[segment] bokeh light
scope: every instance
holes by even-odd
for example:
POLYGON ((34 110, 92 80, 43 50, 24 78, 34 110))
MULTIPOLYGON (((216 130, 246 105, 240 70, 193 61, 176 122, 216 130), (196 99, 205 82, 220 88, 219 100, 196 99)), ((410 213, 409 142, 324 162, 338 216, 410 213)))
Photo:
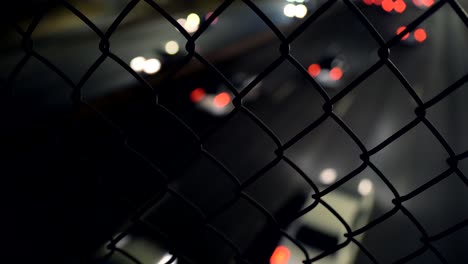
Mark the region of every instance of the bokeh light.
POLYGON ((320 74, 321 70, 321 68, 319 64, 311 64, 308 68, 308 72, 312 77, 316 77, 320 74))
POLYGON ((169 55, 174 55, 178 53, 179 49, 179 44, 175 41, 170 41, 165 44, 165 49, 166 53, 171 54, 169 55))
MULTIPOLYGON (((396 32, 397 35, 404 31, 406 28, 405 26, 402 26, 398 28, 396 32)), ((405 40, 411 35, 408 33, 406 34, 400 39, 405 40)))
MULTIPOLYGON (((167 253, 155 264, 165 264, 169 262, 169 260, 171 260, 173 256, 171 254, 167 253)), ((174 261, 170 263, 173 264, 177 264, 177 260, 174 260, 174 261)))
POLYGON ((394 3, 394 10, 398 13, 403 13, 406 9, 406 4, 403 0, 399 0, 394 3))
POLYGON ((435 0, 422 0, 423 5, 427 7, 428 7, 432 6, 435 2, 435 0))
POLYGON ((230 103, 231 99, 231 96, 226 92, 222 92, 215 96, 214 101, 214 105, 218 108, 222 108, 226 106, 230 103))
POLYGON ((160 71, 161 67, 161 63, 158 59, 154 58, 150 59, 149 59, 144 62, 143 71, 147 74, 154 74, 160 71))
POLYGON ((328 185, 336 181, 337 176, 337 172, 335 169, 331 168, 327 168, 323 170, 322 170, 319 176, 319 179, 321 183, 328 185))
POLYGON ((421 28, 418 29, 414 31, 414 36, 415 40, 421 43, 425 41, 427 38, 427 34, 425 30, 421 28))
POLYGON ((177 19, 177 21, 181 26, 185 27, 186 21, 186 19, 184 18, 181 18, 177 19))
POLYGON ((192 13, 188 15, 186 21, 185 26, 194 27, 198 27, 200 24, 200 18, 197 14, 193 13, 192 13))
POLYGON ((143 71, 146 60, 144 57, 140 56, 133 58, 130 62, 130 66, 134 71, 139 72, 143 71))
POLYGON ((285 6, 283 10, 284 15, 288 17, 294 17, 295 15, 295 10, 296 8, 294 4, 289 4, 285 5, 285 6))
POLYGON ((367 179, 362 179, 359 183, 358 187, 358 191, 362 196, 366 196, 370 194, 373 190, 373 184, 371 180, 367 179))
POLYGON ((289 249, 287 247, 283 246, 278 246, 273 253, 270 259, 270 264, 287 264, 289 260, 291 254, 289 249))
POLYGON ((302 4, 298 4, 300 5, 296 5, 295 8, 294 13, 297 18, 304 18, 307 14, 308 10, 306 6, 302 4))
POLYGON ((193 13, 192 13, 188 15, 186 21, 184 25, 185 30, 190 33, 196 32, 198 30, 200 23, 200 18, 197 14, 193 13))
POLYGON ((330 70, 329 75, 331 79, 336 81, 341 79, 343 75, 343 73, 342 69, 338 67, 335 67, 330 70))
POLYGON ((381 5, 383 1, 384 0, 374 0, 374 4, 378 6, 382 6, 381 5))
POLYGON ((394 8, 395 3, 391 0, 384 0, 383 2, 382 0, 381 6, 383 10, 387 12, 391 12, 394 8))
POLYGON ((202 88, 195 88, 190 94, 190 100, 195 103, 197 103, 204 99, 206 95, 206 93, 204 89, 202 88))

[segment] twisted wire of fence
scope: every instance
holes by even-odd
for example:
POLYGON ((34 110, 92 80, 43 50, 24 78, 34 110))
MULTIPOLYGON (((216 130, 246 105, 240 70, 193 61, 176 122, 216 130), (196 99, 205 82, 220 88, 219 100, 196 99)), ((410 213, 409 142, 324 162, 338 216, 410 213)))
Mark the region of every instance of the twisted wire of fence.
POLYGON ((306 29, 335 5, 338 0, 326 0, 319 8, 288 35, 284 34, 252 0, 238 0, 248 6, 268 27, 280 42, 278 57, 266 67, 247 85, 240 90, 218 69, 196 50, 197 42, 215 19, 228 9, 236 0, 223 1, 193 35, 189 33, 163 8, 157 2, 150 0, 131 0, 106 31, 102 31, 90 19, 71 4, 64 0, 58 2, 80 19, 100 38, 99 49, 102 53, 76 83, 61 69, 35 50, 32 35, 47 12, 48 6, 44 5, 25 30, 13 23, 9 24, 21 38, 21 45, 24 55, 9 74, 5 82, 4 91, 7 97, 12 95, 15 80, 29 59, 35 58, 63 79, 71 89, 70 96, 76 109, 86 108, 100 116, 102 122, 110 125, 121 136, 121 144, 163 177, 164 188, 139 208, 131 218, 131 224, 116 237, 112 238, 107 245, 108 253, 100 261, 110 258, 115 254, 120 254, 133 263, 142 263, 135 257, 116 245, 136 227, 162 235, 167 241, 173 256, 166 264, 173 263, 177 258, 191 264, 195 262, 178 247, 178 242, 164 235, 164 230, 158 230, 141 219, 143 215, 166 196, 171 195, 198 213, 201 220, 200 228, 214 234, 235 252, 237 263, 252 263, 234 241, 212 224, 213 220, 233 206, 240 200, 244 200, 266 217, 282 236, 289 240, 303 252, 304 263, 312 263, 338 251, 350 244, 355 244, 371 263, 381 263, 356 237, 370 230, 399 212, 403 213, 419 231, 421 237, 419 249, 398 259, 395 263, 406 263, 429 250, 442 263, 449 263, 433 243, 468 226, 468 218, 436 234, 430 233, 405 206, 405 202, 411 200, 448 177, 458 177, 468 188, 468 179, 457 166, 460 161, 468 158, 468 150, 462 153, 456 153, 433 124, 426 116, 426 112, 468 82, 468 73, 429 100, 423 101, 417 94, 414 88, 390 58, 390 49, 394 46, 408 33, 414 30, 444 6, 449 6, 468 29, 468 15, 456 0, 442 0, 437 2, 410 23, 397 35, 386 41, 352 0, 343 0, 345 5, 367 30, 379 45, 377 53, 379 59, 334 96, 330 97, 321 85, 316 81, 290 52, 290 46, 306 29), (81 89, 105 60, 111 60, 117 63, 134 77, 148 92, 148 100, 182 126, 199 148, 199 152, 222 171, 224 175, 236 186, 236 195, 213 212, 207 213, 171 186, 171 180, 163 170, 127 142, 126 131, 105 114, 101 112, 83 99, 81 89), (139 2, 143 2, 156 11, 175 27, 186 40, 185 48, 187 52, 185 56, 158 87, 154 87, 111 50, 112 43, 110 39, 127 16, 139 2), (371 149, 366 148, 360 139, 353 131, 333 110, 334 105, 344 98, 364 81, 381 68, 388 68, 402 85, 417 106, 414 110, 414 118, 392 135, 371 149), (303 130, 284 142, 259 117, 243 104, 243 100, 259 82, 264 79, 285 62, 289 63, 310 82, 325 102, 321 116, 306 126, 303 130), (234 96, 233 101, 234 108, 223 120, 220 124, 202 135, 198 134, 178 116, 159 102, 158 97, 165 81, 169 81, 193 59, 204 65, 225 84, 234 96), (400 194, 387 176, 371 161, 371 157, 385 148, 420 124, 424 125, 446 151, 448 169, 407 194, 400 194), (321 191, 305 172, 286 155, 286 151, 328 120, 336 123, 360 149, 361 164, 338 181, 321 191), (230 169, 204 147, 205 142, 215 133, 239 113, 244 114, 256 124, 276 145, 275 158, 243 181, 239 180, 230 169), (357 230, 352 230, 350 226, 336 210, 326 202, 322 198, 358 175, 366 169, 371 169, 385 184, 394 196, 392 200, 393 208, 357 230), (259 180, 279 162, 283 162, 298 173, 307 183, 313 192, 314 203, 290 218, 279 220, 261 204, 245 192, 246 188, 259 180), (318 205, 323 205, 344 227, 346 240, 338 245, 315 256, 311 256, 302 244, 282 228, 284 223, 293 221, 313 210, 318 205))

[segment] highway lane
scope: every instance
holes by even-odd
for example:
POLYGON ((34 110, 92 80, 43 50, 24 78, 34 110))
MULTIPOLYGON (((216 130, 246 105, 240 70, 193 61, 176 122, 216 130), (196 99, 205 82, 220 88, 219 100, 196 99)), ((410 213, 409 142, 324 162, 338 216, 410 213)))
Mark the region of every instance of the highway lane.
MULTIPOLYGON (((398 46, 392 49, 391 58, 414 87, 425 102, 468 72, 466 54, 455 55, 466 46, 466 28, 450 9, 445 8, 425 23, 429 35, 428 41, 416 47, 398 46)), ((404 88, 388 69, 381 69, 340 102, 348 109, 339 114, 363 141, 367 148, 372 148, 397 131, 413 119, 416 105, 404 88)), ((248 107, 270 126, 283 140, 287 140, 308 123, 320 116, 323 102, 311 86, 306 84, 290 67, 282 67, 263 83, 272 92, 248 107), (279 102, 273 95, 276 90, 289 89, 297 87, 279 102)), ((445 162, 447 154, 424 126, 419 125, 410 132, 371 158, 403 196, 447 169, 445 162)), ((337 169, 340 178, 359 165, 358 149, 340 129, 330 121, 302 140, 287 153, 315 181, 323 168, 332 167, 337 169)), ((244 119, 239 118, 231 122, 222 130, 208 149, 220 159, 242 179, 271 160, 274 145, 244 119)), ((430 234, 434 234, 466 218, 466 186, 453 175, 406 204, 430 234)), ((393 261, 419 247, 416 242, 421 235, 404 215, 399 213, 382 225, 369 233, 364 243, 378 258, 388 262, 393 261)), ((455 95, 451 96, 429 111, 428 116, 459 154, 466 146, 466 139, 460 131, 466 130, 466 119, 463 101, 466 97, 466 85, 455 95)), ((294 176, 286 166, 280 166, 272 175, 268 175, 254 188, 257 198, 266 204, 268 208, 279 208, 281 198, 287 199, 287 195, 304 186, 304 182, 294 176), (275 199, 264 198, 281 192, 283 197, 275 199)), ((377 207, 374 213, 374 218, 391 209, 393 195, 371 170, 366 170, 356 179, 342 188, 355 188, 358 178, 369 177, 377 188, 377 207)), ((458 235, 437 244, 445 257, 455 262, 465 260, 460 241, 467 231, 461 231, 458 235)), ((337 34, 336 41, 351 51, 348 57, 355 58, 364 57, 359 51, 372 49, 373 45, 364 41, 355 41, 345 34, 337 34)), ((313 60, 309 50, 323 50, 327 39, 309 35, 302 49, 294 50, 294 42, 292 52, 299 54, 301 61, 313 60)), ((231 73, 239 69, 255 68, 247 58, 232 65, 231 73)), ((434 263, 434 257, 429 253, 417 259, 416 263, 434 263)), ((317 35, 323 36, 334 26, 329 23, 317 35)), ((346 21, 348 17, 341 15, 340 20, 346 21)), ((265 53, 275 52, 275 46, 265 53)), ((462 167, 466 172, 466 164, 462 167)), ((329 90, 330 94, 337 93, 329 90)))

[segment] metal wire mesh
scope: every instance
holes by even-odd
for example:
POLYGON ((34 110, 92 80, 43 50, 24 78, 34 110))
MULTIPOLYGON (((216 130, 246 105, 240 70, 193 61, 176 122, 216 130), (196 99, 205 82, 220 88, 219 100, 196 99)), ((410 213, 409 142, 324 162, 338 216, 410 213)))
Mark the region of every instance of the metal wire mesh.
MULTIPOLYGON (((346 6, 368 31, 379 45, 378 54, 379 60, 360 75, 334 96, 330 97, 324 89, 307 71, 290 52, 290 46, 307 28, 336 4, 337 0, 329 0, 325 2, 290 34, 286 36, 252 0, 237 0, 246 4, 271 30, 281 43, 279 56, 242 90, 238 90, 226 76, 197 51, 196 43, 215 19, 231 6, 235 0, 224 0, 194 34, 190 34, 164 9, 153 0, 132 0, 121 12, 105 33, 82 13, 67 1, 58 2, 80 19, 100 38, 99 49, 102 53, 77 82, 70 79, 67 74, 34 49, 32 35, 47 11, 47 4, 24 31, 15 23, 10 24, 21 38, 21 42, 24 55, 7 77, 3 91, 8 99, 12 94, 15 80, 27 62, 32 58, 37 59, 64 80, 72 89, 71 95, 76 111, 85 108, 101 117, 101 122, 108 124, 122 137, 126 149, 135 154, 144 162, 149 164, 162 178, 163 186, 162 191, 155 193, 153 198, 143 204, 133 215, 129 226, 107 244, 108 253, 101 261, 115 254, 121 254, 134 263, 141 263, 138 259, 116 245, 135 228, 158 232, 141 219, 150 209, 167 195, 171 195, 198 213, 202 219, 198 228, 209 230, 235 252, 237 263, 252 263, 231 238, 215 227, 211 221, 242 200, 250 204, 260 213, 264 215, 279 232, 302 250, 304 254, 304 263, 312 263, 344 248, 349 244, 355 244, 372 263, 379 263, 386 260, 378 260, 356 237, 377 226, 399 212, 403 213, 420 232, 421 239, 419 249, 405 256, 400 256, 396 263, 408 262, 429 251, 442 263, 448 262, 433 243, 454 233, 468 225, 468 218, 434 235, 427 230, 405 206, 405 202, 411 200, 448 177, 458 177, 468 188, 468 179, 457 166, 460 161, 468 158, 468 150, 462 153, 456 153, 437 129, 426 116, 426 111, 440 102, 468 82, 468 73, 425 103, 417 94, 414 88, 390 59, 390 48, 394 46, 408 33, 414 30, 444 6, 449 6, 468 29, 468 16, 459 3, 455 0, 440 0, 407 25, 405 29, 387 42, 352 0, 342 0, 346 6), (185 129, 188 135, 199 147, 198 151, 220 170, 236 187, 236 196, 213 212, 208 214, 171 186, 171 180, 157 164, 152 163, 145 154, 127 144, 126 131, 118 126, 112 119, 83 100, 81 93, 83 87, 93 74, 108 59, 113 60, 132 75, 149 93, 148 100, 185 129), (159 102, 158 98, 162 85, 155 87, 133 70, 117 55, 112 52, 110 39, 122 22, 139 2, 144 2, 159 13, 180 32, 186 40, 186 56, 164 80, 168 81, 193 59, 197 60, 223 81, 233 94, 233 111, 223 118, 223 122, 205 134, 199 135, 180 118, 159 102), (279 162, 284 162, 298 173, 309 185, 313 193, 314 203, 284 222, 291 222, 312 210, 319 204, 323 206, 340 221, 346 230, 346 240, 335 247, 316 256, 310 256, 301 243, 285 231, 281 222, 261 204, 244 191, 245 189, 260 179, 279 162), (395 75, 417 106, 414 110, 414 119, 372 149, 367 148, 353 131, 333 110, 334 105, 344 98, 360 84, 381 68, 387 68, 395 75), (309 81, 324 100, 322 115, 286 142, 282 142, 275 134, 259 117, 243 104, 243 100, 261 80, 265 78, 286 61, 290 63, 309 81), (420 124, 424 125, 433 135, 446 151, 448 168, 443 172, 409 193, 400 194, 391 182, 370 159, 372 157, 420 124), (299 166, 286 156, 285 152, 300 141, 304 137, 322 125, 327 119, 336 123, 360 149, 361 165, 327 188, 321 191, 299 166), (275 158, 262 168, 243 181, 239 180, 230 169, 204 147, 205 142, 217 131, 239 113, 243 113, 255 123, 276 145, 275 158), (332 192, 365 170, 370 168, 385 184, 394 196, 392 209, 359 229, 353 230, 333 207, 321 198, 332 192)), ((170 237, 165 238, 173 247, 169 249, 175 255, 166 263, 173 263, 176 258, 191 263, 195 262, 178 247, 177 241, 171 241, 170 237)))

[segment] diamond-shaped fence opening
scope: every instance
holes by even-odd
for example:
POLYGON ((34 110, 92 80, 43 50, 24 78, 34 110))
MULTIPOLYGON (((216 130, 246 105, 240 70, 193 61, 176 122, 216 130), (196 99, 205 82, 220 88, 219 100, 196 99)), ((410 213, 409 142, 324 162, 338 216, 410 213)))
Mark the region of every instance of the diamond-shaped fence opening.
POLYGON ((468 79, 466 53, 468 14, 457 0, 270 1, 228 0, 218 3, 202 0, 201 16, 186 11, 193 3, 145 0, 115 1, 101 18, 75 2, 63 0, 25 5, 6 5, 0 21, 21 41, 15 45, 10 33, 5 35, 6 45, 20 47, 21 53, 12 48, 0 49, 7 63, 1 65, 1 113, 5 120, 1 140, 5 156, 6 188, 17 191, 10 195, 11 244, 28 244, 18 251, 53 261, 87 263, 308 263, 347 263, 466 262, 468 258, 463 251, 468 223, 465 198, 468 188, 464 100, 468 79), (62 34, 48 36, 48 28, 62 29, 62 34), (61 15, 69 18, 54 27, 61 15), (113 87, 137 87, 117 90, 113 87), (53 257, 49 250, 60 252, 53 257), (388 111, 379 116, 375 111, 388 111))
POLYGON ((464 136, 466 132, 465 128, 461 127, 459 124, 463 117, 457 112, 452 110, 458 102, 467 96, 465 87, 468 87, 466 83, 464 87, 454 92, 436 105, 428 110, 428 117, 439 130, 441 134, 453 148, 455 152, 461 152, 468 147, 468 141, 464 136), (456 140, 458 144, 454 144, 456 140))
POLYGON ((389 146, 371 158, 380 169, 392 182, 397 189, 403 193, 408 192, 426 182, 433 177, 444 171, 449 167, 445 160, 447 157, 445 150, 437 142, 431 133, 427 131, 424 126, 418 125, 416 127, 389 146), (417 144, 428 144, 430 141, 433 145, 430 151, 422 153, 418 153, 416 149, 406 149, 409 140, 417 144), (405 151, 396 155, 391 151, 399 146, 405 151), (393 166, 390 164, 398 164, 398 167, 390 171, 388 166, 393 166), (428 163, 432 165, 430 170, 424 165, 428 163), (410 171, 420 173, 418 176, 410 173, 410 171), (383 166, 382 163, 384 159, 388 160, 383 166), (416 132, 419 132, 419 137, 415 138, 416 132))
POLYGON ((377 244, 369 244, 369 248, 370 252, 376 252, 375 258, 380 259, 384 259, 388 262, 392 263, 399 259, 400 257, 411 253, 419 249, 421 245, 417 243, 412 243, 411 245, 407 245, 396 243, 394 241, 399 241, 404 237, 413 241, 417 241, 421 236, 417 228, 415 228, 411 222, 400 212, 398 212, 379 225, 378 225, 370 230, 369 233, 376 233, 380 236, 384 236, 390 240, 388 241, 393 241, 393 243, 389 243, 385 252, 378 252, 377 244), (400 232, 391 232, 388 227, 392 225, 398 225, 400 229, 400 232))
POLYGON ((318 119, 323 113, 322 107, 324 100, 316 90, 313 84, 310 83, 310 76, 305 76, 300 72, 297 71, 296 67, 289 62, 284 62, 269 75, 262 80, 254 90, 248 95, 252 97, 246 99, 245 105, 264 122, 267 126, 271 128, 282 141, 286 141, 294 137, 297 132, 308 126, 311 120, 318 119), (275 114, 273 116, 269 114, 272 110, 275 114), (300 118, 303 116, 308 116, 305 118, 300 118))
POLYGON ((463 247, 461 246, 463 241, 467 234, 466 221, 460 222, 455 224, 449 228, 448 228, 442 232, 433 235, 435 239, 434 245, 441 249, 440 250, 443 256, 445 256, 448 262, 452 263, 453 262, 457 263, 459 256, 464 254, 463 247), (454 246, 451 248, 447 247, 446 243, 450 241, 454 246))
POLYGON ((407 96, 407 92, 396 76, 394 76, 390 70, 386 68, 381 68, 363 82, 340 102, 335 106, 335 111, 362 140, 364 145, 369 148, 376 146, 414 119, 414 108, 416 104, 412 98, 407 96), (381 79, 385 79, 387 89, 379 89, 381 79), (363 119, 354 119, 353 116, 359 116, 367 114, 369 118, 363 119), (376 109, 369 116, 368 109, 376 109), (366 100, 366 98, 376 98, 373 100, 366 100), (364 107, 353 107, 361 104, 364 107), (385 94, 384 98, 378 95, 385 94))
POLYGON ((411 210, 420 221, 422 225, 433 233, 437 233, 442 231, 449 227, 455 222, 459 222, 466 218, 468 214, 466 210, 459 210, 452 205, 459 201, 461 206, 466 206, 465 199, 466 201, 466 194, 464 191, 464 186, 458 177, 449 177, 450 174, 446 174, 438 178, 434 177, 434 180, 439 183, 422 192, 412 199, 407 201, 406 203, 411 210), (420 205, 423 201, 428 204, 433 205, 423 212, 419 211, 420 205), (450 189, 454 195, 446 196, 442 194, 445 189, 450 189), (423 215, 428 217, 420 217, 423 215))
MULTIPOLYGON (((197 45, 200 54, 216 67, 216 68, 227 80, 231 81, 238 90, 242 90, 248 83, 243 82, 246 79, 256 76, 279 56, 279 52, 278 48, 281 42, 275 34, 256 12, 248 5, 237 3, 239 5, 232 6, 227 9, 217 18, 216 24, 212 24, 200 37, 197 41, 197 45), (249 58, 248 63, 243 63, 235 62, 228 64, 222 62, 234 57, 238 58, 244 56, 238 52, 260 47, 267 48, 272 52, 253 53, 249 58), (242 78, 241 83, 236 77, 240 72, 250 76, 242 78), (225 30, 224 25, 230 25, 231 30, 225 30), (216 62, 211 61, 212 56, 216 58, 216 62), (240 13, 243 14, 241 18, 235 15, 240 13), (252 39, 252 33, 257 34, 252 39), (213 55, 212 49, 217 50, 213 55)), ((265 13, 268 19, 273 15, 279 17, 275 8, 276 13, 272 14, 265 13)), ((259 5, 258 12, 263 11, 259 5)))

